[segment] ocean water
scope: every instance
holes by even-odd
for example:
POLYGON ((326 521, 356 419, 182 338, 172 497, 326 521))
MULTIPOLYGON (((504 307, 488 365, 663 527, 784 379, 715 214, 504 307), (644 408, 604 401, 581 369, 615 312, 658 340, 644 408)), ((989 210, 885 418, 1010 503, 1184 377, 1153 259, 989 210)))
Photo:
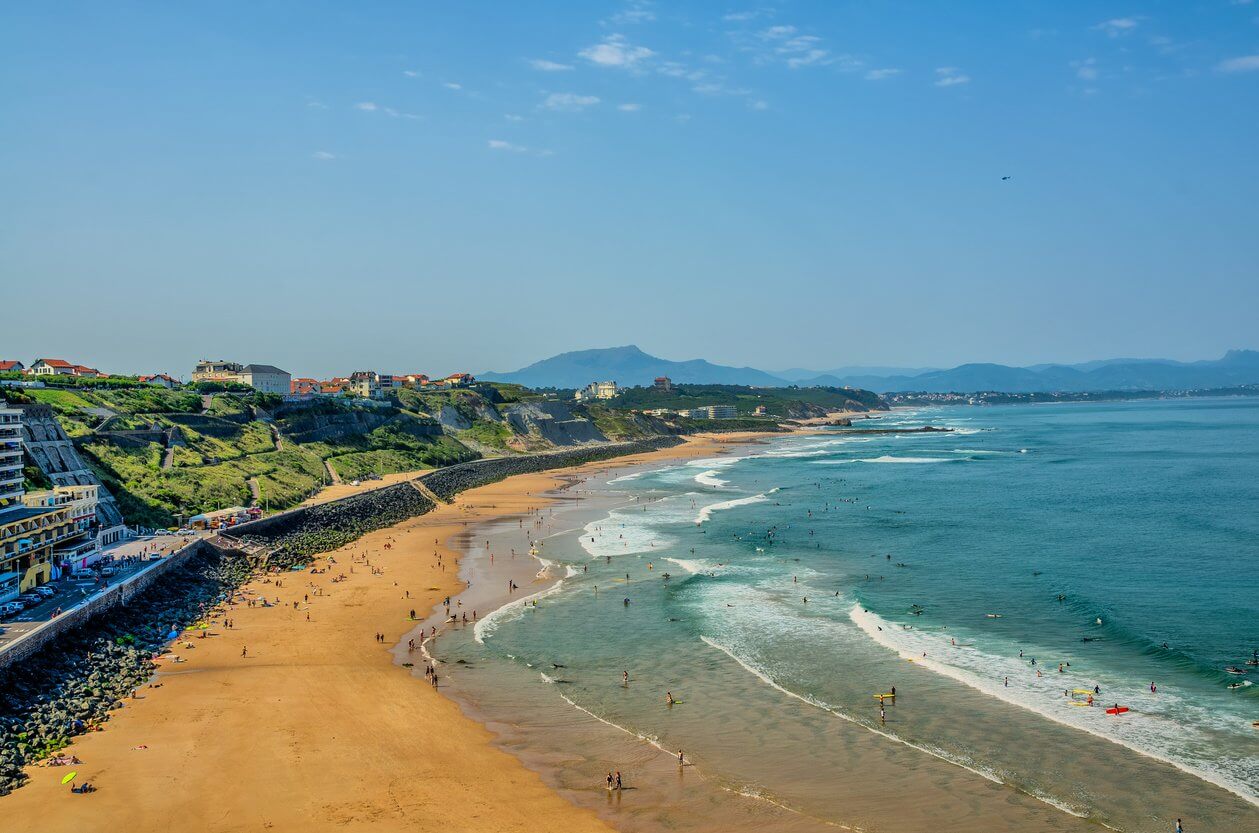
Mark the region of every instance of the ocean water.
MULTIPOLYGON (((517 728, 516 751, 544 762, 556 754, 582 778, 615 765, 610 747, 593 744, 594 720, 658 754, 683 748, 709 788, 753 797, 822 824, 885 829, 967 829, 982 806, 1027 829, 1068 829, 1082 818, 1122 830, 1166 830, 1181 816, 1189 829, 1259 830, 1259 684, 1259 667, 1245 664, 1259 646, 1259 399, 1233 399, 902 410, 843 431, 777 438, 719 457, 620 473, 585 486, 586 503, 545 531, 545 575, 558 579, 523 604, 517 599, 471 629, 438 639, 437 656, 476 671, 456 675, 461 695, 496 721, 517 728), (907 788, 940 813, 880 828, 888 802, 904 802, 907 788), (925 425, 953 430, 927 433, 865 433, 925 425)), ((639 825, 704 829, 702 822, 675 814, 639 825)), ((543 538, 521 527, 500 534, 543 538)))

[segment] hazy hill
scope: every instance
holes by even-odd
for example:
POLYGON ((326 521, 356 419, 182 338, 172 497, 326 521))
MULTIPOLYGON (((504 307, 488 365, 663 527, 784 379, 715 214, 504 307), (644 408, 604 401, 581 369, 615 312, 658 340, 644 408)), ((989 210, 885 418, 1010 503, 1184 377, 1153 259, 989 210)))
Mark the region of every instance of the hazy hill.
POLYGON ((532 387, 578 388, 597 380, 613 380, 623 386, 650 385, 656 376, 669 376, 675 383, 745 385, 764 387, 854 387, 880 392, 903 391, 948 392, 1000 391, 1014 393, 1194 389, 1259 383, 1259 350, 1232 350, 1220 359, 1186 362, 1163 359, 1105 359, 1071 365, 1041 364, 1028 367, 1014 367, 992 363, 970 363, 947 369, 854 367, 818 372, 796 367, 774 374, 749 367, 737 368, 715 364, 702 359, 680 362, 654 357, 632 346, 564 353, 513 372, 481 374, 488 381, 512 382, 532 387))
POLYGON ((738 368, 714 364, 702 359, 686 361, 673 361, 652 356, 633 345, 628 346, 568 352, 535 363, 514 372, 490 372, 479 374, 478 378, 489 381, 518 383, 533 388, 581 388, 593 381, 612 380, 623 386, 651 385, 656 377, 667 376, 675 383, 699 383, 780 387, 789 384, 785 380, 763 371, 748 367, 738 368))
POLYGON ((1118 390, 1164 390, 1206 388, 1259 383, 1259 351, 1233 349, 1220 359, 1191 362, 1179 362, 1168 360, 1116 360, 1089 362, 1082 365, 1042 365, 1020 368, 996 364, 966 364, 948 370, 934 371, 912 376, 857 376, 840 379, 828 378, 809 380, 800 384, 845 384, 882 392, 895 391, 952 392, 997 391, 1016 393, 1033 392, 1072 392, 1118 390))

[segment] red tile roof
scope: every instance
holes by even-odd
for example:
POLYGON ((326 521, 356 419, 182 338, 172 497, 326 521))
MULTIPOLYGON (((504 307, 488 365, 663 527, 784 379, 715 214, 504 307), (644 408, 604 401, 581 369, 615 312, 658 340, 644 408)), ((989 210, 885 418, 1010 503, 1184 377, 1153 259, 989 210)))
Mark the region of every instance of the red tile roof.
POLYGON ((56 359, 39 359, 36 363, 42 362, 47 365, 54 367, 67 368, 73 368, 74 366, 64 360, 56 359))
POLYGON ((22 363, 16 360, 0 360, 0 371, 10 371, 22 363))

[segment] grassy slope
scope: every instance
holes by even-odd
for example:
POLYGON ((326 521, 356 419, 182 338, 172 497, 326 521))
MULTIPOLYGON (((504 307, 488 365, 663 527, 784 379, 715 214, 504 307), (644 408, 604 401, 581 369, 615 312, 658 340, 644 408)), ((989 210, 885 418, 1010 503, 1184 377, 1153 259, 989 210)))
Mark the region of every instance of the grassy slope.
MULTIPOLYGON (((89 426, 100 421, 82 413, 82 407, 107 407, 123 415, 109 426, 121 430, 144 427, 155 422, 164 428, 177 427, 185 445, 176 445, 170 470, 161 468, 165 447, 156 442, 136 447, 99 439, 83 441, 84 456, 114 493, 129 521, 154 526, 172 525, 175 514, 189 515, 212 509, 251 503, 250 479, 254 480, 265 503, 274 510, 297 504, 326 481, 325 459, 343 479, 356 479, 371 474, 422 469, 470 459, 471 452, 451 438, 427 436, 414 415, 398 414, 386 425, 326 442, 297 443, 289 439, 278 450, 270 428, 262 422, 248 420, 248 405, 238 397, 218 394, 203 413, 199 395, 159 390, 155 396, 149 391, 39 391, 39 400, 53 406, 64 426, 72 424, 80 436, 90 433, 89 426)), ((331 402, 322 415, 334 419, 351 411, 331 402)))

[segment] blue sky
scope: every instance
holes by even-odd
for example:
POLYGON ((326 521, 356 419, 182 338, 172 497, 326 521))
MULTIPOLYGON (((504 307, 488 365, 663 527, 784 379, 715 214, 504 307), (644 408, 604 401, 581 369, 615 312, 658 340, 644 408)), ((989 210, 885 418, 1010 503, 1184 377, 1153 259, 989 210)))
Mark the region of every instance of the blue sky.
POLYGON ((1259 3, 1224 0, 969 3, 797 2, 756 3, 6 3, 0 10, 0 272, 6 285, 0 359, 52 355, 116 370, 188 373, 199 356, 278 364, 298 374, 511 369, 563 350, 633 343, 659 355, 762 367, 1072 361, 1121 355, 1201 358, 1259 344, 1259 151, 1259 3))

